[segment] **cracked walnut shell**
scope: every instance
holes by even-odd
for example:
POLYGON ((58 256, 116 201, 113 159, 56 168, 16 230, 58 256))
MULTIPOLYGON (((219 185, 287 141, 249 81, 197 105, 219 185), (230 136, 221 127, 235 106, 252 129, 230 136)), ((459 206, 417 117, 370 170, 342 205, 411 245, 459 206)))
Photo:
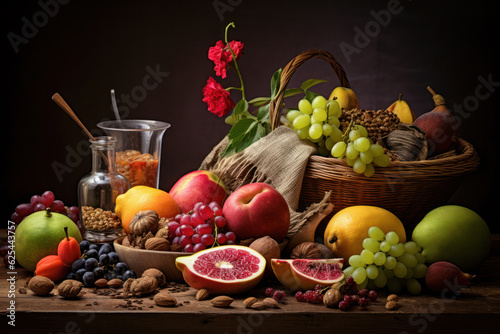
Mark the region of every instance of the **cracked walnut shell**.
POLYGON ((141 211, 134 215, 130 222, 129 227, 130 233, 136 235, 142 235, 149 232, 156 233, 158 227, 159 217, 157 213, 153 210, 144 210, 146 211, 141 211))
POLYGON ((290 258, 295 259, 318 259, 322 258, 322 254, 320 248, 313 242, 302 242, 293 249, 290 255, 290 258))
POLYGON ((58 294, 63 297, 68 298, 73 298, 77 296, 80 292, 83 286, 83 284, 77 280, 67 279, 60 283, 58 287, 58 294))

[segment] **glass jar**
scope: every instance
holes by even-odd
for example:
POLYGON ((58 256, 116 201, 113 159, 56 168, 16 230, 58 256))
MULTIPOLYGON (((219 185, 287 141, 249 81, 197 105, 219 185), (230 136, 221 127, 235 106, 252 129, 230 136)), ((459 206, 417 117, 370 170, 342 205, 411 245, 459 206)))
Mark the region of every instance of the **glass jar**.
POLYGON ((118 173, 116 167, 116 139, 109 136, 103 136, 90 139, 92 152, 92 171, 81 179, 78 186, 78 199, 80 210, 80 219, 85 230, 83 238, 91 242, 100 243, 111 242, 119 236, 122 229, 121 222, 115 213, 116 196, 125 193, 130 187, 126 178, 118 173))
POLYGON ((170 127, 170 123, 152 120, 132 120, 116 120, 101 122, 96 125, 108 135, 117 139, 116 150, 117 171, 126 177, 129 182, 131 187, 142 185, 157 188, 159 187, 159 176, 162 138, 165 131, 170 127))

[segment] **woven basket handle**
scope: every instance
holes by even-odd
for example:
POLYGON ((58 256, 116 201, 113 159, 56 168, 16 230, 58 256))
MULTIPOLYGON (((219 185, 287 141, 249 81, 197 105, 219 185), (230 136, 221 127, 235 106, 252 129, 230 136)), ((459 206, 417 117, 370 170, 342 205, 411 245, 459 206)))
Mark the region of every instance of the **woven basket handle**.
POLYGON ((280 88, 274 99, 270 103, 270 115, 271 129, 274 130, 280 125, 280 116, 283 105, 284 95, 288 84, 292 76, 298 67, 308 60, 314 58, 323 59, 329 63, 337 75, 341 86, 343 87, 350 88, 350 86, 344 70, 331 53, 323 50, 308 50, 299 54, 288 63, 282 71, 280 83, 280 88))

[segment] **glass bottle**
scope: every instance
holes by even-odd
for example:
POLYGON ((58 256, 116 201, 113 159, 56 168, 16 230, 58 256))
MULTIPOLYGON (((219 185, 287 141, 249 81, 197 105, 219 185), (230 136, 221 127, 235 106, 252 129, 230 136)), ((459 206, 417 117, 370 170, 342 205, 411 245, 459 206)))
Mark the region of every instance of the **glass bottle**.
POLYGON ((116 167, 116 139, 109 136, 103 136, 90 139, 92 152, 92 171, 81 179, 78 186, 78 198, 80 210, 80 217, 84 230, 84 239, 96 243, 108 243, 119 237, 122 229, 121 223, 115 212, 116 197, 121 194, 125 193, 130 187, 129 183, 126 178, 118 173, 116 167))

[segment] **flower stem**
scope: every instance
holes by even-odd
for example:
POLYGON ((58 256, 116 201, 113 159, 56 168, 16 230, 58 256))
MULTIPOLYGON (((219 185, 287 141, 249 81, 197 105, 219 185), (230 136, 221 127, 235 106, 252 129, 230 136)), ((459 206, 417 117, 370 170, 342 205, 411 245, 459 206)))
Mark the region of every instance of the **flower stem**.
POLYGON ((234 22, 230 22, 226 27, 225 32, 225 42, 229 49, 232 55, 232 57, 234 64, 236 70, 240 81, 242 95, 242 99, 246 99, 245 95, 245 91, 244 84, 239 68, 236 60, 236 56, 234 52, 229 44, 228 39, 228 29, 231 27, 235 28, 234 22))

